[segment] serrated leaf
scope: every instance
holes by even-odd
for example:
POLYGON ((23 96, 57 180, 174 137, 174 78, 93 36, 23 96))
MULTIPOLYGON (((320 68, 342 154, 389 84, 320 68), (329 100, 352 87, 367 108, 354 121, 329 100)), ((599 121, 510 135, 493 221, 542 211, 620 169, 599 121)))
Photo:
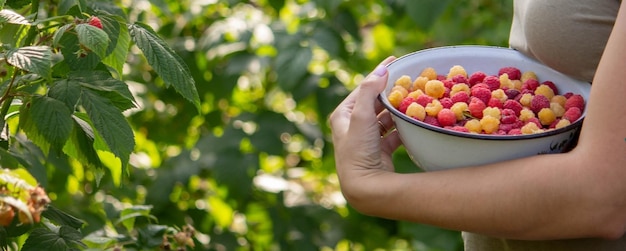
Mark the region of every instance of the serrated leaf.
POLYGON ((58 47, 61 40, 61 39, 65 33, 66 32, 71 28, 73 27, 73 24, 67 24, 60 27, 60 28, 56 30, 53 36, 53 41, 52 45, 55 47, 58 47))
POLYGON ((127 25, 126 25, 121 17, 109 15, 100 15, 101 22, 102 22, 104 31, 108 34, 113 34, 110 37, 111 41, 107 50, 108 56, 102 60, 103 63, 114 69, 119 76, 123 74, 122 70, 127 58, 128 53, 130 46, 130 36, 127 25))
POLYGON ((168 87, 173 86, 175 90, 194 105, 200 112, 200 102, 199 95, 195 86, 195 82, 191 75, 189 68, 181 58, 176 54, 174 50, 169 47, 149 26, 141 23, 136 23, 129 26, 130 35, 132 40, 143 53, 148 62, 164 81, 168 87))
POLYGON ((57 231, 43 227, 36 228, 32 231, 22 247, 22 251, 38 251, 42 250, 53 251, 59 251, 74 250, 79 247, 86 247, 81 241, 81 235, 79 231, 67 226, 60 226, 57 231))
POLYGON ((48 219, 57 224, 71 227, 75 229, 80 229, 85 223, 84 221, 66 213, 54 207, 55 206, 48 205, 46 209, 42 212, 42 216, 48 219))
POLYGON ((1 10, 0 11, 0 23, 8 23, 26 25, 30 25, 31 23, 26 18, 19 14, 11 10, 7 9, 3 9, 1 10))
POLYGON ((150 213, 152 206, 146 205, 135 205, 128 208, 123 209, 120 213, 120 218, 116 221, 116 225, 121 223, 129 232, 134 228, 135 219, 138 217, 147 217, 151 219, 156 220, 156 218, 152 215, 150 213))
POLYGON ((87 24, 78 24, 75 28, 77 32, 78 40, 80 44, 95 53, 101 58, 105 58, 107 55, 107 51, 110 41, 109 37, 105 31, 101 29, 91 25, 87 24))
POLYGON ((133 150, 135 145, 134 134, 128 122, 120 111, 115 107, 111 101, 106 98, 100 96, 96 93, 88 89, 83 89, 80 102, 85 109, 90 119, 98 133, 101 135, 111 152, 121 160, 123 168, 128 164, 130 154, 133 150))
MULTIPOLYGON (((54 147, 59 149, 63 147, 70 135, 73 125, 71 118, 71 112, 63 102, 49 97, 40 96, 33 97, 29 107, 28 120, 30 120, 37 134, 54 147)), ((32 133, 32 130, 28 130, 26 134, 30 137, 29 132, 32 133)))
POLYGON ((108 98, 112 103, 122 111, 136 107, 136 102, 126 83, 120 80, 111 77, 108 72, 94 71, 89 71, 87 72, 79 72, 69 77, 73 80, 76 80, 82 87, 91 89, 97 91, 100 96, 108 98))
POLYGON ((48 92, 48 96, 52 98, 60 101, 64 103, 70 111, 74 111, 80 97, 80 93, 81 87, 79 83, 75 81, 66 79, 62 79, 53 83, 48 92))
MULTIPOLYGON (((84 165, 101 169, 104 167, 95 149, 94 144, 96 137, 92 127, 89 123, 74 115, 72 117, 75 124, 69 140, 63 149, 66 154, 76 159, 84 165)), ((99 180, 97 180, 98 184, 99 180)))
POLYGON ((290 91, 296 88, 301 82, 308 72, 308 66, 312 59, 313 55, 311 48, 306 47, 302 47, 299 45, 292 45, 281 50, 276 59, 278 79, 279 86, 286 91, 290 91), (293 55, 299 55, 296 57, 293 55))
POLYGON ((50 48, 47 46, 26 46, 21 48, 6 50, 6 58, 7 62, 16 67, 25 71, 35 73, 47 79, 50 75, 51 69, 51 56, 52 54, 50 48))
POLYGON ((422 0, 418 1, 406 1, 406 11, 408 16, 416 23, 418 27, 424 30, 429 30, 435 22, 441 15, 449 4, 451 0, 422 0))

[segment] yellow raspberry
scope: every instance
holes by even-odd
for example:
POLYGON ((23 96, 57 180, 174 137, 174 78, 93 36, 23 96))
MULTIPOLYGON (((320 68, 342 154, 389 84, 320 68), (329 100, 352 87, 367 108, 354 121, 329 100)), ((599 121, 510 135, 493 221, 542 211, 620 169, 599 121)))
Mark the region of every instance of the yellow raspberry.
POLYGON ((500 121, 499 119, 491 116, 484 116, 484 117, 480 119, 480 124, 482 128, 485 133, 490 134, 495 133, 499 129, 500 121))
POLYGON ((526 82, 526 80, 531 79, 539 80, 538 79, 536 73, 532 71, 525 71, 527 72, 523 72, 521 78, 521 82, 526 82))
POLYGON ((461 75, 467 78, 467 76, 468 76, 466 71, 463 66, 458 65, 454 65, 456 66, 451 67, 447 76, 448 79, 450 79, 458 75, 461 75))
POLYGON ((437 79, 437 73, 435 69, 431 67, 427 67, 421 72, 419 76, 425 77, 429 80, 433 80, 437 79))
POLYGON ((396 91, 400 91, 403 95, 403 97, 406 97, 408 95, 409 91, 403 87, 401 86, 397 86, 397 85, 392 87, 391 92, 396 91))
POLYGON ((519 119, 522 121, 526 122, 531 119, 536 117, 533 111, 527 108, 523 108, 520 112, 519 119))
POLYGON ((477 119, 472 119, 468 121, 467 121, 464 126, 469 132, 474 133, 481 133, 483 129, 482 128, 480 121, 477 119))
POLYGON ((537 124, 530 122, 532 123, 528 123, 521 128, 522 135, 523 134, 533 134, 543 132, 543 129, 539 128, 537 125, 537 124))
POLYGON ((559 120, 555 126, 555 129, 557 129, 565 127, 571 124, 572 123, 568 120, 566 119, 563 119, 559 120))
POLYGON ((420 76, 418 77, 417 77, 413 83, 413 90, 420 90, 424 91, 425 90, 425 86, 428 81, 429 81, 428 77, 420 76))
POLYGON ((424 94, 424 92, 423 91, 418 89, 419 90, 415 90, 407 94, 407 96, 412 98, 417 99, 419 96, 424 94))
POLYGON ((513 88, 513 89, 517 90, 521 90, 522 88, 523 82, 520 80, 512 80, 513 88))
POLYGON ((551 102, 550 104, 550 108, 554 113, 557 117, 562 117, 565 112, 565 108, 560 104, 556 102, 551 102))
POLYGON ((514 88, 514 84, 513 83, 509 78, 508 73, 503 73, 503 74, 499 76, 500 86, 500 88, 505 88, 510 89, 514 88))
POLYGON ((498 89, 493 91, 492 90, 491 97, 494 98, 495 98, 499 100, 503 103, 508 99, 508 97, 504 91, 503 89, 498 89))
POLYGON ((425 108, 421 105, 417 103, 413 102, 415 103, 412 103, 408 106, 406 111, 406 115, 412 117, 421 121, 423 121, 426 115, 426 113, 425 108))
POLYGON ((547 85, 543 85, 543 84, 539 86, 538 86, 534 93, 536 94, 534 95, 542 95, 548 98, 548 100, 552 99, 555 95, 554 91, 547 85))
POLYGON ((553 102, 558 103, 562 106, 565 107, 565 105, 567 98, 565 96, 561 95, 555 95, 555 97, 554 95, 550 101, 553 102))
POLYGON ((556 120, 556 116, 554 112, 549 108, 544 108, 540 110, 538 114, 538 117, 542 125, 549 125, 556 120))
POLYGON ((411 90, 412 81, 410 76, 406 75, 403 75, 397 79, 394 84, 397 86, 401 86, 405 88, 407 90, 411 90))
POLYGON ((465 119, 465 112, 468 111, 468 104, 464 102, 456 102, 458 103, 454 103, 450 109, 453 111, 456 117, 457 121, 459 121, 465 119))
POLYGON ((440 98, 444 96, 445 90, 445 88, 444 83, 438 80, 430 80, 426 83, 425 88, 425 93, 430 96, 434 98, 440 98))
POLYGON ((404 98, 404 96, 402 92, 397 90, 393 90, 388 96, 388 100, 393 107, 398 108, 404 98))
POLYGON ((463 83, 459 83, 452 86, 450 93, 450 97, 451 97, 455 94, 461 92, 466 92, 469 96, 471 93, 470 88, 467 84, 463 83))
POLYGON ((519 101, 522 105, 522 106, 526 107, 530 107, 531 102, 533 97, 533 95, 529 93, 524 93, 526 94, 523 94, 519 101))
POLYGON ((501 116, 501 113, 499 108, 495 107, 486 107, 483 111, 483 117, 488 116, 494 117, 495 118, 499 120, 501 116))
POLYGON ((430 116, 436 117, 440 110, 441 111, 443 109, 443 105, 437 100, 435 99, 425 107, 425 109, 426 113, 430 116))

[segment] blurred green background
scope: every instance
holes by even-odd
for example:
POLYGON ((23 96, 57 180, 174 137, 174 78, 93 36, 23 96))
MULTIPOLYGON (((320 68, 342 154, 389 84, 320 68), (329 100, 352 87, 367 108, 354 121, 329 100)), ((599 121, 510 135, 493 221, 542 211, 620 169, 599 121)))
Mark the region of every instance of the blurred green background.
MULTIPOLYGON (((202 100, 201 113, 171 89, 164 88, 162 81, 151 72, 141 56, 130 55, 130 62, 125 69, 125 80, 137 95, 140 108, 127 114, 135 131, 137 146, 131 157, 130 175, 120 175, 119 169, 111 168, 98 188, 94 187, 94 174, 84 169, 56 169, 49 174, 47 188, 55 206, 87 221, 83 234, 99 230, 110 223, 110 213, 126 205, 149 205, 160 224, 181 226, 189 222, 201 235, 200 241, 211 250, 462 250, 460 233, 419 224, 367 217, 351 209, 345 202, 339 190, 334 165, 333 147, 326 118, 338 103, 384 58, 436 46, 471 44, 507 46, 513 1, 499 0, 312 0, 263 0, 251 1, 197 0, 183 1, 155 0, 145 1, 131 0, 123 2, 129 18, 145 20, 173 47, 190 67, 202 100)), ((396 166, 403 172, 420 171, 400 149, 395 156, 396 166)))

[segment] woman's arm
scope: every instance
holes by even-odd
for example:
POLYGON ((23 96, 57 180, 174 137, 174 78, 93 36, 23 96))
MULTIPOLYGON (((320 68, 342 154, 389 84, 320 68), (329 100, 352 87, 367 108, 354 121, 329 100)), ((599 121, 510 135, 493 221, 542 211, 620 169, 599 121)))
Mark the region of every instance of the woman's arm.
POLYGON ((337 162, 337 169, 343 192, 349 203, 363 213, 380 217, 425 223, 441 227, 515 239, 556 239, 586 237, 619 238, 624 234, 626 223, 626 2, 622 2, 620 11, 595 77, 588 103, 587 113, 577 147, 569 153, 542 155, 489 165, 434 172, 407 174, 394 173, 389 154, 399 145, 397 135, 393 134, 384 138, 374 138, 379 135, 375 119, 388 120, 388 114, 383 113, 376 116, 381 108, 376 96, 384 87, 387 75, 368 77, 338 109, 330 117, 337 162))

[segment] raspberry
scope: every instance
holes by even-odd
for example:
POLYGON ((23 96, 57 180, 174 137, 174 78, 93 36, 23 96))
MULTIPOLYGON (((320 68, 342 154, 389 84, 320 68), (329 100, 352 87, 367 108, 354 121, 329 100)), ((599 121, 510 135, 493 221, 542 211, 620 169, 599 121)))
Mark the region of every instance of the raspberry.
POLYGON ((481 100, 479 98, 473 97, 472 97, 468 106, 468 109, 470 113, 470 115, 476 118, 482 118, 483 114, 483 111, 486 107, 485 103, 481 100))
POLYGON ((393 91, 389 94, 388 99, 392 106, 398 108, 404 98, 404 95, 399 91, 393 91))
POLYGON ((508 135, 521 135, 522 133, 521 128, 512 128, 514 129, 509 130, 507 134, 508 135))
POLYGON ((495 90, 500 88, 501 83, 499 78, 495 76, 491 76, 491 75, 484 78, 483 83, 487 85, 491 91, 495 90))
POLYGON ((543 85, 543 84, 538 87, 537 88, 534 93, 536 95, 542 95, 546 97, 550 100, 555 96, 553 89, 552 89, 547 85, 543 85))
POLYGON ((451 99, 454 103, 458 103, 460 102, 464 103, 468 103, 469 99, 469 97, 468 93, 464 92, 459 92, 455 94, 454 93, 451 97, 451 99))
POLYGON ((503 103, 504 102, 508 99, 508 97, 505 92, 505 91, 501 89, 497 89, 497 90, 492 91, 492 98, 496 98, 503 103))
POLYGON ((453 83, 458 84, 467 84, 468 82, 468 80, 466 76, 461 75, 457 75, 452 78, 453 83))
POLYGON ((511 79, 509 79, 508 74, 504 73, 505 74, 500 75, 499 79, 500 83, 500 88, 504 90, 509 89, 514 89, 515 87, 515 85, 511 79))
POLYGON ((423 121, 427 124, 434 125, 432 126, 440 127, 440 125, 437 118, 432 116, 426 116, 423 121))
POLYGON ((503 108, 503 103, 498 99, 494 97, 490 98, 488 103, 487 104, 488 108, 489 107, 503 108))
POLYGON ((403 101, 399 104, 398 109, 399 111, 403 113, 406 113, 407 109, 412 103, 416 102, 416 99, 409 97, 407 97, 402 100, 403 101))
POLYGON ((468 94, 470 94, 470 88, 467 84, 461 83, 457 84, 456 84, 451 87, 450 95, 452 96, 457 93, 461 92, 465 92, 468 94))
POLYGON ((474 133, 481 133, 482 131, 482 127, 479 119, 471 119, 465 123, 464 127, 468 129, 469 132, 474 133))
POLYGON ((451 110, 455 113, 457 120, 462 120, 466 117, 465 116, 464 112, 467 111, 468 107, 468 104, 463 102, 457 102, 459 103, 454 103, 450 109, 451 110))
POLYGON ((501 114, 501 122, 504 124, 513 124, 518 120, 518 116, 517 116, 515 111, 511 109, 502 109, 501 114))
POLYGON ((425 107, 425 110, 428 115, 431 116, 435 117, 443 108, 443 107, 439 101, 435 99, 425 107))
POLYGON ((403 75, 397 79, 394 84, 395 86, 399 86, 403 87, 407 90, 411 90, 412 86, 412 81, 410 76, 406 75, 403 75))
POLYGON ((413 90, 420 90, 424 91, 425 90, 425 86, 426 84, 429 80, 428 78, 423 76, 418 76, 413 83, 412 88, 413 86, 413 90))
POLYGON ((470 87, 470 91, 471 90, 479 88, 483 88, 490 89, 488 85, 484 83, 478 83, 470 87))
POLYGON ((486 104, 488 103, 490 98, 491 98, 491 90, 484 88, 473 88, 471 91, 471 96, 475 97, 479 99, 484 103, 486 104))
POLYGON ((426 115, 425 108, 417 103, 411 103, 406 110, 406 115, 421 121, 423 121, 426 115))
POLYGON ((525 81, 522 86, 522 90, 529 90, 533 91, 541 84, 535 79, 529 79, 525 81))
POLYGON ((549 108, 550 106, 550 102, 548 98, 542 95, 536 95, 531 99, 530 108, 531 110, 536 113, 539 113, 540 110, 544 108, 549 108))
POLYGON ((550 105, 550 109, 554 112, 557 117, 562 117, 566 110, 565 110, 563 106, 562 107, 559 103, 553 102, 551 102, 550 105))
POLYGON ((425 107, 434 100, 433 98, 425 94, 418 96, 418 98, 416 100, 417 103, 425 107))
POLYGON ((96 27, 100 29, 104 29, 103 28, 101 21, 98 17, 94 16, 90 18, 88 22, 89 25, 96 27))
POLYGON ((574 93, 570 92, 568 92, 562 95, 567 99, 574 95, 574 93))
POLYGON ((518 68, 514 67, 504 67, 499 70, 498 75, 499 76, 506 73, 509 77, 509 79, 513 80, 517 80, 521 79, 522 74, 520 70, 518 68))
POLYGON ((418 89, 418 90, 413 91, 407 94, 408 97, 413 97, 411 98, 417 99, 420 95, 424 95, 423 91, 418 89))
POLYGON ((490 134, 495 133, 499 128, 500 123, 499 119, 495 118, 491 116, 486 116, 481 119, 480 120, 480 124, 482 128, 485 133, 490 134))
POLYGON ((467 77, 467 73, 463 66, 459 65, 453 65, 455 66, 451 67, 447 76, 447 78, 451 79, 453 77, 459 75, 463 75, 461 76, 467 77))
POLYGON ((531 123, 536 125, 538 128, 542 128, 542 125, 539 119, 535 117, 534 117, 530 119, 525 123, 527 124, 531 123))
POLYGON ((582 111, 577 107, 572 107, 568 109, 567 109, 562 118, 566 119, 572 123, 579 119, 582 115, 582 111))
POLYGON ((546 85, 550 87, 553 91, 554 94, 557 95, 559 94, 558 89, 555 84, 551 81, 546 81, 542 82, 542 85, 546 85))
POLYGON ((427 78, 429 80, 433 80, 437 79, 438 75, 435 69, 431 67, 428 67, 423 70, 422 71, 419 76, 427 78))
POLYGON ((551 124, 557 119, 556 116, 553 111, 549 108, 544 108, 540 110, 540 111, 537 115, 539 119, 541 124, 545 126, 549 126, 551 124))
POLYGON ((520 79, 522 83, 527 81, 529 79, 533 79, 537 80, 538 79, 535 72, 531 71, 526 71, 525 73, 524 71, 520 79))
POLYGON ((504 91, 506 95, 508 98, 509 99, 515 99, 515 97, 517 97, 520 93, 520 91, 516 89, 508 89, 504 91))
POLYGON ((565 96, 561 95, 555 95, 551 100, 552 103, 556 103, 560 104, 563 107, 565 107, 565 105, 567 98, 565 96))
POLYGON ((453 81, 449 79, 446 79, 441 81, 444 85, 444 87, 449 89, 452 88, 453 85, 455 85, 455 81, 454 83, 453 81))
POLYGON ((484 79, 487 75, 483 72, 482 71, 479 71, 472 73, 469 78, 468 81, 469 86, 474 86, 475 84, 482 83, 484 79))
POLYGON ((448 108, 452 107, 452 106, 454 103, 451 98, 447 97, 444 97, 439 100, 443 107, 444 108, 448 108))
POLYGON ((448 129, 455 131, 468 133, 470 132, 466 127, 462 126, 453 126, 448 129))
POLYGON ((444 96, 445 91, 445 87, 443 82, 438 80, 431 80, 426 83, 425 88, 425 93, 430 96, 434 98, 440 98, 444 96))
POLYGON ((454 125, 456 122, 456 116, 454 112, 447 108, 443 108, 437 115, 437 119, 441 127, 451 126, 454 125))
POLYGON ((569 120, 565 119, 561 119, 558 121, 559 122, 555 124, 554 128, 557 129, 562 128, 571 124, 571 122, 569 120))
POLYGON ((585 107, 585 103, 584 99, 581 95, 577 94, 573 95, 567 99, 564 107, 567 111, 568 110, 573 107, 576 107, 580 109, 580 111, 583 111, 585 107))
POLYGON ((514 100, 507 100, 503 105, 503 107, 501 108, 508 109, 514 111, 515 115, 518 116, 519 116, 521 111, 523 108, 523 106, 518 102, 514 100))

